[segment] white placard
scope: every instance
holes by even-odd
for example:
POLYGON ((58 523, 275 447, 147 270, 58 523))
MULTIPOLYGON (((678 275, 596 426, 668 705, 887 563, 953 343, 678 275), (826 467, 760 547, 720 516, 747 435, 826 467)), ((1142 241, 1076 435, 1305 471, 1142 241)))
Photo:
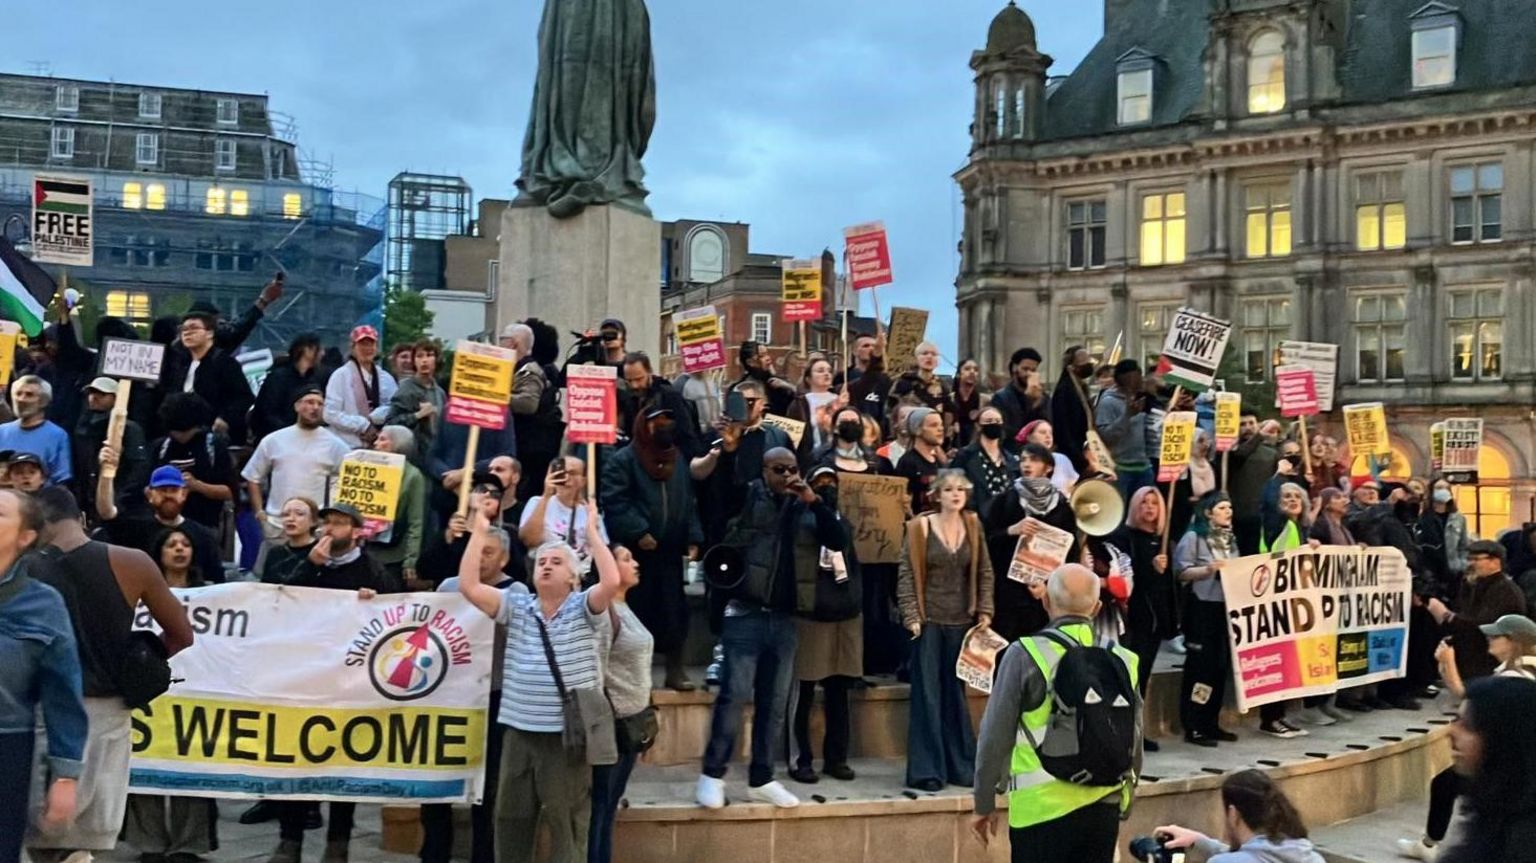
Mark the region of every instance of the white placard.
POLYGON ((165 346, 154 342, 106 338, 101 349, 101 374, 109 377, 130 379, 154 383, 159 381, 163 364, 165 346))

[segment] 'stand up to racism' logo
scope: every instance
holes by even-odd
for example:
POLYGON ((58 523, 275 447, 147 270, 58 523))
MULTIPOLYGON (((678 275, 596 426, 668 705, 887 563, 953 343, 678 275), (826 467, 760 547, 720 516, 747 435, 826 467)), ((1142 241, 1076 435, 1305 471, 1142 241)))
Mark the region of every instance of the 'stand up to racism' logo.
POLYGON ((424 697, 434 691, 446 676, 449 665, 448 646, 426 625, 408 626, 397 628, 383 635, 375 644, 369 658, 368 668, 372 684, 381 695, 392 700, 407 701, 424 697))
POLYGON ((1260 564, 1253 569, 1250 578, 1250 588, 1252 595, 1256 598, 1264 596, 1267 592, 1271 584, 1272 574, 1268 564, 1260 564))

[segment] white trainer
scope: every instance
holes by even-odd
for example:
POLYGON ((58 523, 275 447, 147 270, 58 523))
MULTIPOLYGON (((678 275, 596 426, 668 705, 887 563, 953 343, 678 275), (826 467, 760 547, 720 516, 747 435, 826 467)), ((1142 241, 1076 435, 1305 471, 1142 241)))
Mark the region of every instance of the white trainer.
POLYGON ((717 810, 725 807, 725 785, 724 780, 702 775, 698 779, 696 790, 696 801, 700 806, 708 809, 717 810))
POLYGON ((1429 863, 1434 863, 1438 856, 1438 847, 1424 838, 1417 839, 1398 839, 1395 844, 1398 854, 1404 857, 1415 859, 1429 863))
POLYGON ((779 781, 773 781, 761 786, 749 788, 749 797, 756 801, 770 804, 779 808, 795 808, 800 804, 800 800, 779 781))

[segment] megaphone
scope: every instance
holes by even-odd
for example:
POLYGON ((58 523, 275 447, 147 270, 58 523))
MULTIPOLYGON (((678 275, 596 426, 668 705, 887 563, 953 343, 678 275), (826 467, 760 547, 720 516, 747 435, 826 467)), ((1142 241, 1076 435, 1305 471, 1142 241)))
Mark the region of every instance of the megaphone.
POLYGON ((1070 499, 1070 504, 1079 529, 1089 536, 1105 536, 1115 531, 1123 520, 1125 513, 1125 504, 1116 486, 1101 480, 1086 480, 1077 485, 1070 499))
POLYGON ((719 590, 732 590, 741 584, 745 576, 745 558, 740 548, 727 545, 717 545, 706 552, 701 561, 702 577, 710 587, 719 590))

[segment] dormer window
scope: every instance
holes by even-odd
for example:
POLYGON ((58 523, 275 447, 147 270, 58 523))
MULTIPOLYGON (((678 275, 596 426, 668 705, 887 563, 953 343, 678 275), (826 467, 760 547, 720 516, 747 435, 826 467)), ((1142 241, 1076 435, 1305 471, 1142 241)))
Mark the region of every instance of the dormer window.
POLYGON ((1126 52, 1117 61, 1117 123, 1123 126, 1147 123, 1151 120, 1153 111, 1154 57, 1139 47, 1126 52))
POLYGON ((1451 86, 1455 83, 1457 71, 1457 48, 1460 32, 1460 15, 1456 8, 1440 2, 1430 2, 1410 15, 1413 89, 1417 90, 1451 86))
POLYGON ((1270 114, 1283 110, 1286 104, 1285 77, 1285 46, 1283 37, 1277 31, 1264 31, 1249 42, 1248 63, 1248 110, 1250 114, 1270 114))

